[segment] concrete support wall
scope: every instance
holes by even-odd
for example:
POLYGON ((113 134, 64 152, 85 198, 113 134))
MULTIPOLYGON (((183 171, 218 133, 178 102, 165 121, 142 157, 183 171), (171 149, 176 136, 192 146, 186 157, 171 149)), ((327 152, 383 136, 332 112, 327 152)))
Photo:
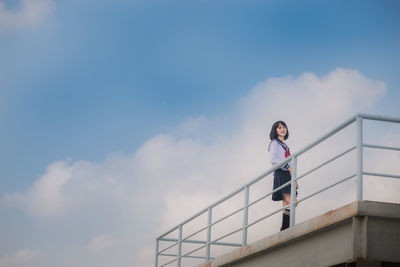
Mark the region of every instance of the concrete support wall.
POLYGON ((336 264, 342 261, 343 258, 352 258, 352 246, 353 246, 351 238, 352 232, 351 223, 347 222, 346 224, 341 224, 334 228, 319 233, 311 238, 307 238, 294 242, 290 242, 274 249, 271 248, 270 250, 253 257, 244 258, 242 262, 237 262, 229 266, 235 266, 239 267, 244 266, 260 267, 271 266, 301 266, 305 267, 320 266, 328 266, 336 264))

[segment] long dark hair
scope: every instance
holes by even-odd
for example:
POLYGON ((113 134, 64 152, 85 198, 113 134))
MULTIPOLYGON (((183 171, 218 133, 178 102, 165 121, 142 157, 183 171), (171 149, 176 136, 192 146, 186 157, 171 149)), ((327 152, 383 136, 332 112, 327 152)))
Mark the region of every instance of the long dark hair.
POLYGON ((283 121, 276 121, 272 126, 270 134, 270 138, 271 140, 279 138, 278 137, 278 135, 276 130, 280 124, 281 125, 282 125, 286 127, 287 131, 286 135, 284 137, 285 141, 289 136, 289 131, 287 126, 285 122, 283 121))

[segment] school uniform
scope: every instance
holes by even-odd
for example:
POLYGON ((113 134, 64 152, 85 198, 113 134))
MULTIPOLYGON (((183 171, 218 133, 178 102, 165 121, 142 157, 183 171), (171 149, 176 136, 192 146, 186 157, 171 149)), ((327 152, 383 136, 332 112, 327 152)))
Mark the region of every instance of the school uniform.
MULTIPOLYGON (((289 147, 278 139, 273 139, 269 144, 268 149, 270 156, 271 164, 274 165, 278 164, 290 156, 290 152, 289 147)), ((274 176, 273 189, 277 188, 291 180, 291 176, 289 170, 288 170, 292 163, 289 162, 274 172, 274 176)), ((280 201, 283 199, 282 194, 285 193, 291 194, 291 186, 290 184, 278 191, 273 193, 272 198, 273 201, 280 201)))
MULTIPOLYGON (((269 144, 268 149, 270 156, 271 164, 274 165, 278 164, 290 156, 290 152, 289 147, 278 139, 273 139, 269 144)), ((291 180, 291 176, 289 171, 289 167, 291 167, 291 163, 289 162, 274 172, 274 183, 273 188, 274 190, 279 187, 291 180)), ((273 201, 279 201, 283 200, 282 194, 285 193, 291 194, 291 185, 289 184, 278 191, 273 193, 272 198, 273 201)), ((290 210, 291 209, 287 208, 283 210, 282 217, 282 226, 280 230, 282 231, 288 228, 290 224, 290 210)), ((297 197, 297 190, 296 195, 297 197)))

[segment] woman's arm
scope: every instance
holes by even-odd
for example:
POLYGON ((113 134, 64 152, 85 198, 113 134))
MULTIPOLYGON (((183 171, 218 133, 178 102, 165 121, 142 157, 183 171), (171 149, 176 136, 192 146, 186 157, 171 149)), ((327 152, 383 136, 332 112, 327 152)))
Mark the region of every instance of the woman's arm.
MULTIPOLYGON (((285 161, 285 152, 281 146, 277 141, 272 141, 269 148, 270 154, 271 164, 274 165, 281 163, 284 159, 285 161)), ((281 167, 281 169, 287 171, 288 169, 291 165, 292 164, 288 163, 281 167)))
POLYGON ((275 141, 272 141, 270 145, 270 160, 272 165, 275 165, 281 162, 281 158, 279 154, 278 145, 279 144, 275 141))

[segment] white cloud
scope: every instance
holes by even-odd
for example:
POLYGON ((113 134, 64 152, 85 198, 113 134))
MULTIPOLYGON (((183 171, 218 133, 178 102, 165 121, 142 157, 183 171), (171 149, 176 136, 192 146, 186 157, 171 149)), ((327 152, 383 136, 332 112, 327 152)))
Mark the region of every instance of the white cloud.
POLYGON ((60 215, 68 209, 68 204, 64 194, 62 193, 62 189, 68 182, 71 178, 71 169, 66 162, 62 161, 60 162, 56 162, 48 166, 45 174, 38 180, 35 183, 27 194, 22 194, 18 193, 12 194, 6 194, 4 198, 6 202, 20 204, 26 209, 34 214, 41 216, 60 215))
POLYGON ((144 247, 140 249, 139 253, 136 254, 134 260, 131 262, 134 262, 135 265, 133 266, 148 267, 152 267, 154 266, 154 262, 150 260, 155 258, 154 257, 155 252, 154 247, 144 247))
POLYGON ((39 251, 26 248, 26 249, 21 250, 11 255, 0 257, 0 267, 17 267, 32 266, 32 261, 40 255, 39 251))
POLYGON ((91 252, 96 252, 94 253, 102 252, 109 249, 114 248, 116 244, 116 239, 110 235, 104 234, 97 236, 92 239, 89 244, 88 247, 91 252))
POLYGON ((53 11, 55 7, 55 3, 54 0, 19 0, 20 4, 18 9, 14 10, 7 8, 3 2, 0 2, 0 31, 2 30, 20 28, 35 28, 43 24, 46 19, 53 11))
POLYGON ((198 133, 204 126, 206 122, 206 120, 204 116, 199 116, 201 117, 193 118, 188 118, 186 119, 179 125, 178 130, 186 134, 193 134, 191 135, 198 133))
MULTIPOLYGON (((101 221, 109 221, 102 231, 113 234, 94 237, 88 246, 91 251, 102 251, 106 254, 108 248, 122 249, 122 244, 131 244, 138 251, 134 259, 135 266, 151 266, 154 258, 141 256, 141 252, 149 256, 154 249, 155 237, 261 173, 270 167, 266 149, 267 135, 273 122, 283 118, 288 124, 291 135, 288 142, 294 152, 357 112, 368 112, 373 110, 377 100, 386 93, 385 83, 367 78, 355 70, 337 69, 320 78, 312 73, 306 73, 298 77, 271 78, 253 88, 248 95, 239 102, 233 118, 189 118, 176 127, 181 134, 158 135, 148 140, 132 155, 111 154, 104 162, 96 163, 81 161, 60 161, 49 165, 46 171, 27 192, 4 195, 3 203, 14 203, 38 217, 64 217, 69 218, 87 213, 92 215, 82 227, 98 223, 100 215, 107 214, 101 221), (234 127, 228 125, 231 120, 236 120, 234 127), (118 223, 119 233, 114 233, 118 223)), ((306 157, 299 163, 301 172, 317 162, 321 162, 350 144, 353 139, 343 135, 326 144, 323 150, 306 157)), ((340 171, 329 169, 310 178, 313 182, 301 181, 302 196, 319 186, 333 181, 332 173, 339 175, 352 170, 353 165, 348 161, 340 171)), ((300 220, 329 208, 336 196, 328 192, 324 200, 325 207, 300 205, 298 215, 300 220)), ((268 200, 260 211, 254 212, 251 217, 276 208, 281 204, 268 200)), ((130 253, 134 248, 116 259, 122 266, 132 264, 130 253)), ((271 180, 267 180, 252 193, 261 194, 271 189, 271 180)), ((226 213, 238 203, 242 204, 242 199, 233 199, 216 217, 226 213)), ((277 229, 280 219, 274 217, 268 231, 273 232, 277 229)), ((352 193, 350 186, 345 191, 343 201, 347 201, 352 193)), ((353 137, 354 132, 345 132, 353 137)), ((253 235, 257 239, 257 231, 253 235)))

